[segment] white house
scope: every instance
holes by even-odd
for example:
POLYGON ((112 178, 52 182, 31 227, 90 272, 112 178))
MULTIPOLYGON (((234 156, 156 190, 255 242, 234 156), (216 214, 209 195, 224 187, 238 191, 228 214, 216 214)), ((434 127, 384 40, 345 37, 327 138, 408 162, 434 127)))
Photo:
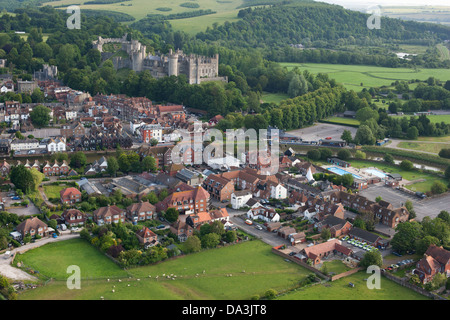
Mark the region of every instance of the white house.
POLYGON ((271 193, 270 191, 271 198, 276 199, 283 199, 287 198, 287 188, 280 184, 276 184, 278 185, 271 185, 271 193))
POLYGON ((24 140, 18 139, 14 139, 11 143, 10 148, 12 149, 10 150, 19 151, 27 150, 38 149, 39 147, 39 141, 36 139, 22 139, 24 140))
POLYGON ((157 124, 145 124, 147 125, 143 125, 138 128, 138 132, 140 133, 141 138, 144 142, 149 143, 152 139, 156 139, 158 142, 162 142, 162 129, 161 125, 157 124))
POLYGON ((69 121, 77 118, 77 111, 71 110, 67 110, 65 113, 66 120, 68 120, 69 121))
POLYGON ((238 159, 229 155, 224 156, 226 157, 220 158, 216 158, 208 157, 208 159, 205 159, 208 166, 214 169, 218 169, 234 167, 239 167, 241 163, 242 162, 238 159))
POLYGON ((250 209, 247 213, 247 217, 253 220, 258 219, 268 222, 279 222, 280 220, 280 215, 273 209, 261 206, 261 207, 254 208, 250 209))
POLYGON ((246 204, 251 197, 252 199, 252 195, 251 191, 247 190, 243 190, 241 191, 236 191, 231 194, 231 197, 230 202, 233 209, 239 209, 243 207, 248 206, 246 204))
POLYGON ((48 143, 47 145, 47 149, 49 153, 54 152, 65 152, 66 150, 66 141, 64 137, 59 137, 57 138, 51 138, 48 143))

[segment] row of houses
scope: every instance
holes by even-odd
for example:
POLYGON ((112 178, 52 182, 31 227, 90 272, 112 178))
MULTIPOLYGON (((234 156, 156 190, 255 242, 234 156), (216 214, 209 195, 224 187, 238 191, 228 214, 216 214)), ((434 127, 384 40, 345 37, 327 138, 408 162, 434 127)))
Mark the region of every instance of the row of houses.
MULTIPOLYGON (((77 172, 70 168, 69 164, 64 159, 60 164, 56 160, 52 165, 49 160, 42 164, 41 164, 39 160, 35 160, 32 162, 27 159, 23 164, 22 161, 18 160, 16 165, 24 165, 25 168, 30 169, 35 169, 41 172, 46 176, 51 176, 68 175, 66 176, 74 175, 78 175, 77 172)), ((4 177, 8 176, 12 167, 5 159, 0 165, 0 174, 4 177)))

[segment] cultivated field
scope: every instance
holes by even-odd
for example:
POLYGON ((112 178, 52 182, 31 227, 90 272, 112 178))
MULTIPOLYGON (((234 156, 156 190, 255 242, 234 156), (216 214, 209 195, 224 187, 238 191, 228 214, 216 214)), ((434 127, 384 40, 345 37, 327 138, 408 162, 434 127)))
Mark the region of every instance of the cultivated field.
POLYGON ((45 286, 20 294, 19 299, 27 300, 40 299, 101 299, 146 299, 154 300, 175 299, 186 299, 233 300, 248 299, 255 295, 264 295, 265 291, 271 288, 279 292, 290 289, 307 276, 310 272, 294 263, 285 261, 271 252, 271 247, 261 241, 251 241, 223 248, 209 250, 189 255, 155 265, 135 268, 124 271, 84 240, 78 239, 56 243, 32 250, 16 258, 44 275, 55 279, 45 286), (69 290, 66 286, 66 280, 69 275, 65 271, 69 265, 80 265, 82 279, 81 290, 69 290), (176 280, 167 279, 163 274, 168 275, 172 274, 177 276, 176 280))
POLYGON ((242 0, 217 1, 215 0, 194 0, 201 7, 197 8, 189 8, 179 6, 188 0, 154 0, 150 1, 146 0, 133 0, 110 4, 83 4, 91 0, 60 0, 45 3, 44 5, 57 6, 68 6, 74 4, 81 6, 81 10, 85 9, 98 10, 105 10, 121 12, 133 16, 137 21, 143 18, 148 14, 161 14, 163 15, 194 11, 195 10, 205 10, 210 9, 217 12, 215 15, 184 19, 183 22, 175 20, 173 24, 176 30, 183 30, 189 33, 205 30, 208 25, 210 26, 215 22, 221 23, 235 19, 238 11, 236 8, 242 4, 242 0), (156 10, 159 8, 170 8, 170 11, 164 11, 156 10))

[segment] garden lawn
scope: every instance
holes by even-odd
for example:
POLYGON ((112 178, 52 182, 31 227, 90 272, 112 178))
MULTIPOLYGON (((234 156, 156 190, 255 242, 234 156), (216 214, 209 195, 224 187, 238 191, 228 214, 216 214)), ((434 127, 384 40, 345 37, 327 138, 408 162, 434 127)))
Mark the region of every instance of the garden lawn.
POLYGON ((82 240, 56 242, 54 246, 45 246, 28 252, 17 258, 47 276, 62 279, 58 281, 53 281, 42 287, 20 294, 18 299, 100 299, 100 298, 121 300, 134 299, 144 299, 163 300, 167 299, 236 300, 249 299, 255 295, 263 296, 268 289, 274 289, 280 292, 293 288, 311 272, 272 253, 270 246, 258 240, 250 241, 226 247, 208 250, 165 261, 158 264, 134 268, 123 271, 101 253, 82 240), (65 279, 69 276, 65 273, 67 266, 73 264, 79 265, 82 273, 81 290, 67 290, 65 279), (177 276, 175 280, 166 278, 170 273, 177 276), (120 276, 122 281, 117 281, 120 276), (109 283, 106 278, 111 278, 109 283))
POLYGON ((320 284, 291 292, 278 298, 281 300, 427 300, 427 298, 382 276, 381 281, 380 289, 368 289, 365 279, 371 275, 361 270, 355 274, 345 277, 333 282, 328 282, 324 284, 320 284), (353 288, 349 286, 349 281, 355 285, 353 288))
POLYGON ((340 260, 334 260, 332 261, 325 261, 323 262, 323 266, 326 266, 328 274, 329 273, 339 274, 350 270, 351 270, 351 268, 347 266, 340 260))
POLYGON ((48 198, 49 199, 55 198, 60 199, 60 191, 69 187, 66 185, 53 185, 47 184, 49 185, 43 185, 43 187, 44 191, 48 198))
POLYGON ((360 121, 356 119, 352 118, 336 117, 331 117, 324 120, 337 124, 346 125, 355 125, 359 126, 360 125, 360 121))

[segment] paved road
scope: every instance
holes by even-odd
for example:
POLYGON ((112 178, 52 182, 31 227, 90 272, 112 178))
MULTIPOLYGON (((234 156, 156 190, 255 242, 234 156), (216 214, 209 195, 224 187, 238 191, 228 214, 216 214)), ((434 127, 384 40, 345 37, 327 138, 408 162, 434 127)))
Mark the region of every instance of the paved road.
MULTIPOLYGON (((27 280, 36 281, 36 278, 21 270, 15 267, 11 266, 12 261, 12 257, 6 259, 3 254, 0 258, 0 274, 12 280, 27 280)), ((37 242, 27 244, 18 248, 11 250, 11 254, 17 253, 21 253, 31 249, 39 247, 48 243, 78 238, 80 234, 74 233, 76 234, 66 234, 62 235, 57 238, 45 238, 35 241, 37 242)))

